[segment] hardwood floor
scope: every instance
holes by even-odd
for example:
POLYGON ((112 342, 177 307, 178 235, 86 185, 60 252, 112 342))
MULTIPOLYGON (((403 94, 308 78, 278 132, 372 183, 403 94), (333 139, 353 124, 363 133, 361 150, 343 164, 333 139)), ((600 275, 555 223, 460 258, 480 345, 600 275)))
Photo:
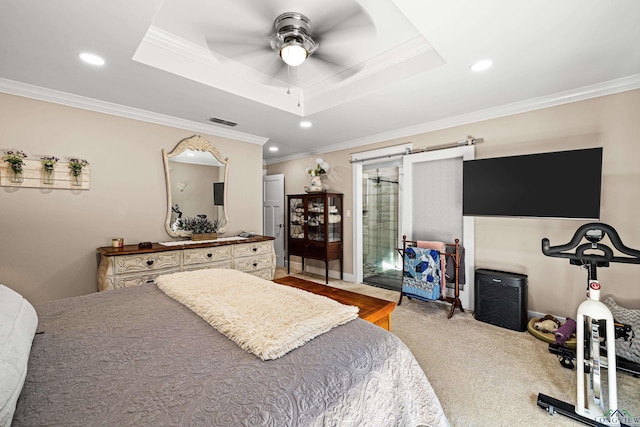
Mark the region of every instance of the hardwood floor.
POLYGON ((343 304, 352 305, 359 307, 359 317, 390 331, 391 326, 390 316, 397 303, 389 301, 345 290, 307 280, 292 276, 286 276, 272 280, 277 283, 298 288, 333 299, 343 304))

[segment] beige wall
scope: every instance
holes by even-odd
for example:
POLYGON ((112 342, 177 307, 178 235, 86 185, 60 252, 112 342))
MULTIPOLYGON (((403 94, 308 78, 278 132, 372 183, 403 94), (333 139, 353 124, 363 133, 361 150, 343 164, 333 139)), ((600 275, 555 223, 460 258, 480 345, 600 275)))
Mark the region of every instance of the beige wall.
MULTIPOLYGON (((345 206, 352 207, 352 193, 350 153, 412 141, 415 148, 433 146, 463 139, 468 135, 485 138, 485 142, 476 146, 476 158, 480 158, 604 146, 601 221, 616 228, 625 245, 640 249, 640 227, 636 219, 636 213, 640 207, 640 121, 637 116, 640 109, 640 90, 627 92, 418 135, 368 146, 322 154, 332 167, 327 180, 331 190, 345 193, 345 206)), ((544 257, 541 252, 541 238, 548 237, 553 245, 568 242, 577 228, 586 221, 503 218, 475 218, 475 267, 495 269, 527 274, 529 281, 529 310, 565 316, 575 316, 576 307, 584 298, 586 287, 586 273, 578 267, 569 265, 567 260, 544 257)), ((613 295, 618 302, 629 307, 640 308, 640 265, 614 264, 610 267, 598 270, 604 296, 613 295)), ((271 165, 267 169, 268 174, 285 173, 286 194, 299 193, 309 181, 303 170, 313 164, 315 156, 271 165)), ((353 273, 351 234, 352 218, 345 218, 345 272, 353 273)), ((580 179, 576 176, 576 185, 580 185, 580 179)))
MULTIPOLYGON (((8 149, 22 149, 32 160, 46 154, 55 155, 63 160, 72 155, 87 159, 91 165, 91 190, 79 192, 22 188, 0 187, 0 282, 20 292, 32 302, 36 302, 91 293, 97 290, 97 247, 111 245, 111 237, 123 237, 126 244, 136 244, 141 241, 170 241, 164 229, 166 213, 165 180, 161 149, 172 150, 181 139, 192 136, 194 132, 0 93, 0 157, 8 149)), ((203 134, 230 162, 228 193, 229 226, 226 236, 243 230, 262 230, 262 146, 203 134)))

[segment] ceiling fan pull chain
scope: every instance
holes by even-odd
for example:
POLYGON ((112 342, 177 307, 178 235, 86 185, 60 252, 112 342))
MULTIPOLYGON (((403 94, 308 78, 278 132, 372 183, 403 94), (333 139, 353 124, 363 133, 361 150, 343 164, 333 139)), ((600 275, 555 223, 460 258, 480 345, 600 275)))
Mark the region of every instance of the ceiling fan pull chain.
POLYGON ((298 67, 296 68, 297 74, 298 94, 298 98, 297 107, 300 107, 300 94, 301 90, 300 85, 300 67, 298 67))
POLYGON ((290 67, 291 66, 287 65, 287 94, 289 95, 291 93, 290 90, 290 67))

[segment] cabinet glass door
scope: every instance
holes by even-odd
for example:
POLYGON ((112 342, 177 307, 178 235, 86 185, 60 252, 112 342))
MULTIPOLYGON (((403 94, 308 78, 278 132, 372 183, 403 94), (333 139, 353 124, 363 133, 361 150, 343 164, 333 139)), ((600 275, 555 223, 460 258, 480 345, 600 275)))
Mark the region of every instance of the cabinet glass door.
POLYGON ((328 199, 328 207, 327 211, 328 215, 328 242, 336 242, 342 240, 342 219, 341 215, 342 211, 342 197, 329 196, 328 199))
POLYGON ((289 228, 290 238, 295 239, 304 239, 304 230, 305 216, 303 198, 290 198, 289 207, 289 228))
POLYGON ((314 197, 310 196, 307 200, 308 201, 307 208, 307 239, 314 241, 325 241, 325 234, 324 213, 325 211, 324 196, 314 197))

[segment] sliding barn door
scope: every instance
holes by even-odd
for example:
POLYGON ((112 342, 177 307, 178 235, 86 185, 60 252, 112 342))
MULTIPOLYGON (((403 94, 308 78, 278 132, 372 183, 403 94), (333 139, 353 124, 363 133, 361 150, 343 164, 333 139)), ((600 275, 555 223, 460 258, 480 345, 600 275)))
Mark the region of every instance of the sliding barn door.
POLYGON ((474 159, 474 147, 466 146, 403 156, 404 174, 403 213, 403 233, 411 240, 441 241, 447 243, 453 243, 457 237, 465 249, 465 268, 466 284, 462 286, 460 296, 464 308, 473 307, 473 273, 474 241, 473 218, 462 216, 462 161, 474 159))

